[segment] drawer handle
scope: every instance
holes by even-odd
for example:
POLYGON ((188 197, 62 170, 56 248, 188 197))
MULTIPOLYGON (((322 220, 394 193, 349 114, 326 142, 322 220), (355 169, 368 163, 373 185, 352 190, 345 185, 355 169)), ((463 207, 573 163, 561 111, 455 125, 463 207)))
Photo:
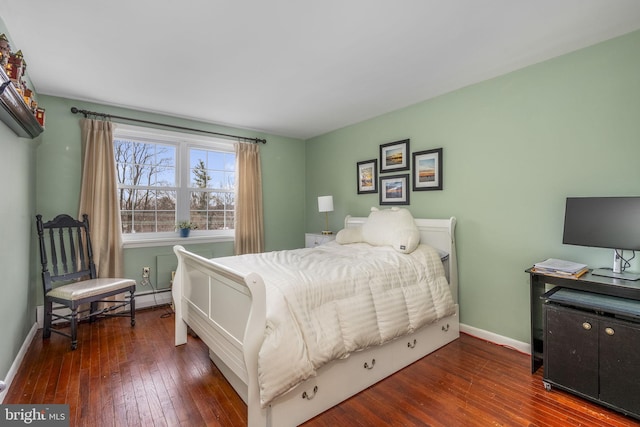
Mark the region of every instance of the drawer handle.
POLYGON ((449 326, 448 322, 446 325, 442 326, 442 331, 446 332, 448 331, 450 326, 449 326))
POLYGON ((615 330, 612 328, 609 327, 605 328, 605 333, 610 336, 613 336, 615 334, 615 330))
POLYGON ((417 344, 417 340, 415 339, 414 338, 413 342, 408 342, 407 344, 408 348, 412 348, 411 349, 415 348, 416 344, 417 344))
POLYGON ((371 364, 370 366, 366 361, 364 364, 364 368, 369 370, 373 369, 373 368, 375 364, 375 359, 372 359, 371 364))
POLYGON ((302 397, 304 399, 308 400, 312 400, 315 396, 316 395, 318 390, 318 386, 316 384, 313 389, 313 394, 307 394, 307 391, 303 392, 302 397))
POLYGON ((584 322, 582 325, 583 329, 588 330, 589 330, 593 327, 592 326, 589 322, 584 322))

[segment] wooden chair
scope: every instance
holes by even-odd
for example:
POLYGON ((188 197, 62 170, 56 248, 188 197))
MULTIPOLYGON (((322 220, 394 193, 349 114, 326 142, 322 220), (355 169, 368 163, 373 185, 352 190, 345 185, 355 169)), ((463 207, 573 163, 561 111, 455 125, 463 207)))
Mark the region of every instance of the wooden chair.
POLYGON ((77 335, 78 321, 89 319, 91 323, 99 317, 114 316, 126 316, 131 318, 131 326, 135 326, 135 301, 134 296, 136 285, 135 280, 120 278, 97 278, 90 237, 88 215, 83 215, 83 220, 79 221, 66 214, 60 214, 50 221, 42 223, 42 215, 36 215, 36 222, 42 268, 42 279, 44 298, 44 320, 43 339, 47 339, 54 332, 71 338, 71 350, 77 349, 77 335), (52 321, 61 319, 70 322, 70 334, 58 329, 52 329, 52 321), (105 298, 126 292, 130 293, 121 301, 105 300, 105 298), (114 312, 128 305, 130 311, 114 312), (78 310, 82 304, 90 304, 88 309, 78 310), (66 310, 67 314, 57 314, 56 310, 66 310), (61 305, 53 308, 54 302, 61 305), (47 252, 50 256, 50 268, 47 252))

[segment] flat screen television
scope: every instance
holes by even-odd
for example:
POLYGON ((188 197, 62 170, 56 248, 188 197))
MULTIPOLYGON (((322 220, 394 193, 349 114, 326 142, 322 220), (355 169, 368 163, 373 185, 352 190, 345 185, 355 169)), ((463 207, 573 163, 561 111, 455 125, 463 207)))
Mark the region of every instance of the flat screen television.
POLYGON ((614 249, 614 260, 612 269, 595 269, 592 274, 629 280, 640 280, 640 275, 623 271, 628 263, 624 258, 624 250, 640 250, 640 197, 568 197, 566 201, 563 240, 564 244, 614 249))

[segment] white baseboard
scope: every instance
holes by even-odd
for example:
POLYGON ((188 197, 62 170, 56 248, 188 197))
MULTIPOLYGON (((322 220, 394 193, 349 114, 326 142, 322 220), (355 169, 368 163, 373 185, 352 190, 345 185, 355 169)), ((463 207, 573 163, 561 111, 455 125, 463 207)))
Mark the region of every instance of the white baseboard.
POLYGON ((37 323, 34 323, 28 334, 25 339, 9 370, 5 379, 6 389, 0 393, 0 404, 2 404, 6 395, 8 392, 11 385, 29 347, 38 329, 37 323))
POLYGON ((139 309, 153 307, 172 303, 172 294, 170 289, 166 290, 152 292, 136 294, 135 297, 136 310, 139 309))
POLYGON ((513 349, 522 353, 530 355, 531 353, 531 344, 519 341, 484 330, 460 323, 460 331, 478 338, 509 348, 513 349))
MULTIPOLYGON (((172 298, 171 289, 166 290, 136 294, 135 295, 136 310, 168 304, 171 304, 172 298)), ((43 329, 44 306, 40 305, 36 307, 36 320, 38 329, 43 329)), ((62 310, 58 313, 67 314, 62 310)))

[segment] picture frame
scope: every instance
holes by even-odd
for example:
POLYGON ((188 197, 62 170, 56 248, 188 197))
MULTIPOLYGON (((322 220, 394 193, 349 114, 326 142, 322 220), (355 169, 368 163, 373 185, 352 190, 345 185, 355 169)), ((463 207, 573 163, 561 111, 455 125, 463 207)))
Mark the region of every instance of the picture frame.
POLYGON ((410 166, 409 161, 409 154, 410 140, 406 139, 380 145, 380 172, 382 173, 396 171, 409 170, 410 166))
POLYGON ((409 183, 409 174, 399 174, 401 175, 386 176, 380 177, 379 205, 409 205, 410 200, 409 183))
POLYGON ((357 194, 362 194, 377 193, 377 186, 378 182, 377 173, 377 159, 368 160, 357 162, 357 194))
POLYGON ((443 190, 443 151, 441 147, 437 149, 427 150, 413 153, 413 191, 420 191, 443 190))

